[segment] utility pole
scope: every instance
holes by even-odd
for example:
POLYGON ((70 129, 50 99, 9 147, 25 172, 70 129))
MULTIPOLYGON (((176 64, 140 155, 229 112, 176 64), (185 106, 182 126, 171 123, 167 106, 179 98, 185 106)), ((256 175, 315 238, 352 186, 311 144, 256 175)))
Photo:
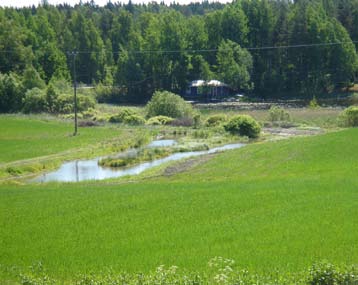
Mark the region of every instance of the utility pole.
POLYGON ((72 135, 76 136, 77 134, 78 125, 77 118, 77 91, 76 74, 76 57, 77 53, 76 51, 72 51, 70 54, 72 55, 73 59, 73 74, 74 92, 74 134, 72 135))

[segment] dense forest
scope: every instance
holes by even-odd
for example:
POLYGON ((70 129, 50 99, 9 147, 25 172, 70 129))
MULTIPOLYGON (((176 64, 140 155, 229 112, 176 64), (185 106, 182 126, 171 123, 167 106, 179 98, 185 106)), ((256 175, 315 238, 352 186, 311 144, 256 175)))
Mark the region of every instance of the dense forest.
POLYGON ((104 102, 129 102, 142 103, 148 100, 155 90, 166 90, 182 94, 193 79, 218 79, 228 84, 237 92, 259 97, 309 98, 318 93, 330 94, 333 90, 351 85, 358 78, 358 0, 297 0, 293 2, 286 0, 239 0, 228 4, 203 2, 186 5, 172 4, 168 6, 154 2, 145 5, 110 3, 101 8, 93 2, 72 6, 64 5, 53 6, 44 1, 39 7, 15 8, 0 8, 0 112, 18 111, 23 107, 25 94, 34 89, 44 91, 49 101, 54 93, 53 85, 59 86, 59 82, 71 83, 76 72, 76 82, 96 87, 97 100, 104 102))

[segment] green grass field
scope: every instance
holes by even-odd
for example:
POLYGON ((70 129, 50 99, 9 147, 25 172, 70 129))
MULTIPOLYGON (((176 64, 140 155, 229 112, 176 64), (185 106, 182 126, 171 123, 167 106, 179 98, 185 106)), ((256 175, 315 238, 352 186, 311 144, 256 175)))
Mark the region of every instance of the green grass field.
POLYGON ((73 123, 64 121, 59 121, 52 118, 38 118, 29 116, 7 115, 0 115, 0 163, 32 158, 54 154, 72 149, 77 149, 91 145, 110 138, 120 137, 121 133, 119 129, 114 127, 110 128, 98 127, 94 128, 80 128, 78 136, 73 136, 73 123))
MULTIPOLYGON (((5 185, 0 186, 0 269, 4 272, 12 266, 24 268, 40 260, 52 276, 62 279, 70 279, 79 272, 97 272, 110 267, 117 271, 125 270, 129 272, 148 271, 161 264, 174 265, 193 271, 206 271, 209 258, 222 256, 236 260, 238 266, 260 272, 270 271, 276 268, 284 272, 297 272, 306 268, 315 261, 325 259, 337 264, 358 264, 358 175, 358 128, 323 135, 249 145, 241 149, 223 153, 183 173, 172 176, 144 180, 133 183, 124 183, 119 180, 70 184, 25 185, 21 186, 5 185)), ((16 154, 17 159, 36 155, 32 154, 16 154)), ((12 160, 11 155, 2 155, 1 160, 12 160)), ((53 151, 62 151, 61 142, 53 151)), ((41 141, 40 130, 34 141, 41 141)), ((38 142, 38 152, 41 156, 43 152, 38 142)), ((16 150, 5 143, 8 148, 8 152, 16 150)), ((29 138, 34 138, 33 132, 28 131, 29 138)), ((88 136, 94 135, 89 128, 88 136)), ((20 138, 18 145, 24 144, 20 138)), ((45 128, 46 132, 54 127, 45 128)))

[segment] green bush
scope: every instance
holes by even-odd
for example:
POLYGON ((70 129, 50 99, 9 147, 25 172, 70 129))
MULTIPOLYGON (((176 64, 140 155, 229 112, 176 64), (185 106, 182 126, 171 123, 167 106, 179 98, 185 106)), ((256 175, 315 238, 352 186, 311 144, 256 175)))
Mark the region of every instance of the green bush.
POLYGON ((246 136, 250 138, 255 138, 259 136, 261 129, 260 125, 250 116, 248 115, 239 115, 234 117, 225 125, 224 126, 225 130, 233 134, 239 135, 242 136, 246 136))
POLYGON ((170 117, 166 116, 156 116, 148 119, 147 124, 150 125, 167 125, 171 123, 174 119, 170 117))
MULTIPOLYGON (((62 94, 58 96, 54 105, 54 111, 58 113, 66 114, 74 112, 74 100, 73 95, 63 94, 62 94)), ((95 101, 91 97, 82 95, 78 95, 77 98, 77 110, 78 112, 82 112, 95 107, 95 101)))
POLYGON ((146 121, 145 120, 142 116, 135 114, 131 115, 129 115, 125 117, 123 122, 126 124, 133 125, 141 125, 145 124, 146 121))
POLYGON ((210 127, 218 126, 227 121, 227 116, 223 114, 217 114, 209 117, 206 121, 206 125, 210 127))
POLYGON ((347 127, 357 127, 358 125, 358 106, 352 106, 347 108, 340 114, 339 119, 341 125, 347 127))
POLYGON ((45 95, 43 91, 36 87, 34 88, 29 90, 25 93, 25 97, 23 99, 23 112, 26 113, 36 113, 43 112, 47 110, 47 107, 45 95))
POLYGON ((319 107, 318 101, 317 100, 315 96, 314 96, 312 100, 310 100, 308 107, 314 109, 319 107))
POLYGON ((98 114, 98 113, 95 109, 91 107, 92 108, 89 108, 85 111, 82 112, 83 118, 88 119, 94 119, 98 114))
POLYGON ((125 123, 126 117, 130 117, 131 116, 136 115, 138 114, 134 111, 128 108, 121 108, 118 114, 116 115, 111 116, 109 119, 110 122, 115 123, 125 123))
POLYGON ((146 106, 147 116, 149 118, 156 116, 166 116, 178 119, 185 118, 191 118, 193 115, 193 111, 192 106, 188 103, 181 97, 177 95, 167 91, 156 91, 149 102, 148 102, 146 106))
POLYGON ((269 120, 273 122, 280 121, 290 121, 290 116, 288 112, 282 108, 278 106, 271 106, 270 110, 269 111, 269 120))
POLYGON ((99 103, 119 103, 124 100, 123 96, 124 90, 120 88, 109 86, 105 86, 101 84, 98 84, 95 89, 94 91, 96 99, 99 103))
POLYGON ((88 110, 90 108, 94 108, 96 103, 94 99, 92 97, 83 95, 78 95, 77 97, 78 111, 81 112, 88 110))

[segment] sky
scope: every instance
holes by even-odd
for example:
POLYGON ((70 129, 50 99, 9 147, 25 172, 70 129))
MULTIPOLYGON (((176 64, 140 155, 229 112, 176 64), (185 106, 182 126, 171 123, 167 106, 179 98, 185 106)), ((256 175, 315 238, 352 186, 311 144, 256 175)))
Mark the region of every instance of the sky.
MULTIPOLYGON (((15 7, 26 7, 34 5, 36 6, 42 1, 40 0, 0 0, 0 6, 15 7)), ((78 4, 81 0, 48 0, 48 3, 54 5, 58 4, 65 3, 72 5, 78 4)), ((201 0, 175 0, 176 3, 184 4, 188 4, 191 2, 201 2, 201 0)), ((95 3, 100 6, 104 6, 108 1, 109 0, 95 0, 95 3)), ((152 0, 132 0, 132 3, 145 3, 152 2, 152 0)), ((119 2, 126 3, 129 1, 127 0, 111 0, 112 3, 119 2)), ((215 1, 209 0, 209 2, 221 2, 223 3, 230 2, 232 1, 226 0, 219 0, 215 1)), ((173 0, 164 0, 164 3, 169 4, 175 1, 173 0)), ((157 0, 156 2, 161 2, 161 0, 157 0)), ((85 0, 83 0, 83 2, 88 2, 85 0)))

